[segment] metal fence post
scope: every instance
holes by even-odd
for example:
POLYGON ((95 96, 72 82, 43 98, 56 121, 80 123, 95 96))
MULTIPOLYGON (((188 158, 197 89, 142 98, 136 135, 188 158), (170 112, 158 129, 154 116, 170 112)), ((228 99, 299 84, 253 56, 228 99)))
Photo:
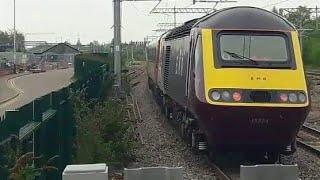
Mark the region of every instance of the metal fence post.
MULTIPOLYGON (((34 132, 34 153, 35 157, 39 157, 40 159, 35 160, 35 162, 34 163, 36 168, 41 168, 47 156, 46 155, 46 146, 47 142, 46 137, 44 124, 42 122, 42 118, 43 112, 41 106, 42 101, 41 98, 38 98, 34 100, 33 105, 34 103, 33 109, 34 115, 33 119, 36 123, 37 122, 41 123, 39 128, 34 132)), ((45 173, 41 173, 40 179, 45 179, 45 173)))
MULTIPOLYGON (((42 102, 42 107, 45 107, 44 111, 50 112, 53 113, 55 112, 54 116, 48 117, 43 119, 44 121, 43 127, 45 132, 44 132, 46 140, 49 143, 45 143, 45 148, 46 162, 48 166, 52 166, 58 168, 57 165, 59 164, 58 159, 60 158, 59 155, 59 137, 57 115, 55 110, 57 110, 53 108, 53 99, 54 93, 50 93, 50 94, 45 96, 45 98, 42 102)), ((50 169, 44 173, 46 173, 46 180, 55 180, 60 179, 59 171, 53 170, 54 169, 50 169)))
POLYGON ((56 141, 57 141, 55 145, 56 145, 55 149, 56 153, 59 157, 53 165, 58 168, 58 171, 57 176, 54 177, 57 179, 61 179, 61 175, 66 165, 63 161, 64 161, 63 153, 64 151, 64 141, 63 126, 63 122, 62 113, 63 111, 61 103, 62 103, 61 92, 61 90, 59 91, 52 92, 52 108, 53 108, 57 111, 55 117, 54 121, 56 125, 56 141))
POLYGON ((70 88, 64 88, 62 89, 63 97, 63 102, 61 107, 62 109, 63 126, 62 131, 63 129, 64 147, 64 154, 63 158, 64 162, 65 165, 71 163, 72 161, 73 148, 74 136, 74 128, 73 128, 75 125, 72 119, 73 115, 72 109, 72 105, 70 101, 69 94, 70 96, 69 89, 70 88))
POLYGON ((6 111, 5 113, 5 117, 6 117, 4 122, 3 122, 6 126, 7 133, 9 133, 6 135, 10 136, 12 135, 19 136, 19 132, 20 128, 23 124, 22 125, 21 120, 19 116, 19 111, 15 110, 11 110, 13 111, 6 111))

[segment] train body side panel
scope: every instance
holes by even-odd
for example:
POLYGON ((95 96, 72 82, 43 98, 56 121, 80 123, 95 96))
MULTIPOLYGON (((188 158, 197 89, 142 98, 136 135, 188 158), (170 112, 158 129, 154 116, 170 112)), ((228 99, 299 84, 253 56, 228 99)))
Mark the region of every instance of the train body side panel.
POLYGON ((154 82, 156 82, 156 78, 154 74, 155 74, 156 64, 155 62, 151 61, 147 61, 147 74, 150 79, 154 82))
POLYGON ((163 72, 163 67, 164 55, 165 49, 164 44, 164 40, 162 39, 160 39, 159 46, 159 55, 157 64, 157 68, 155 74, 156 72, 157 79, 156 83, 159 89, 163 92, 164 92, 164 88, 163 81, 164 77, 162 76, 164 75, 163 72))
POLYGON ((154 43, 153 43, 146 47, 146 51, 147 71, 148 78, 152 80, 155 83, 157 80, 156 71, 158 63, 158 59, 159 53, 158 54, 159 49, 158 46, 158 41, 154 43))
POLYGON ((189 51, 190 37, 180 38, 175 40, 169 41, 165 43, 164 64, 164 88, 167 95, 169 96, 180 105, 184 107, 186 106, 187 98, 185 95, 186 93, 186 83, 187 69, 187 65, 189 57, 189 51))

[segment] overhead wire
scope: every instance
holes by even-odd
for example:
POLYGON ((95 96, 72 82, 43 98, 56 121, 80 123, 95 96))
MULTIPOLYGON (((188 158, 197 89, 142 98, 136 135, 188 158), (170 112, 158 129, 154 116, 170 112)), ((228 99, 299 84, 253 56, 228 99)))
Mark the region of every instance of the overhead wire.
POLYGON ((266 5, 261 7, 262 8, 264 8, 277 5, 285 2, 289 1, 291 0, 283 0, 281 1, 280 1, 276 3, 266 5))
POLYGON ((150 12, 151 12, 157 8, 162 1, 159 1, 153 8, 150 12))
POLYGON ((134 8, 135 9, 136 9, 139 14, 145 16, 145 14, 143 14, 141 10, 139 10, 133 2, 131 3, 134 8))

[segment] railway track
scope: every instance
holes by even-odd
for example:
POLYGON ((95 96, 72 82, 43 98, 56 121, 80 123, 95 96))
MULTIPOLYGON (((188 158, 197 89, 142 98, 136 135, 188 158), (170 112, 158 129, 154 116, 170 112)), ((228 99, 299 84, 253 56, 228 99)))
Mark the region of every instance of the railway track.
POLYGON ((215 176, 217 180, 235 180, 239 179, 240 175, 239 172, 234 172, 233 170, 235 169, 228 167, 223 167, 217 164, 219 164, 210 159, 208 155, 204 153, 202 157, 210 167, 214 170, 215 176))
POLYGON ((307 73, 306 71, 307 75, 312 76, 320 76, 320 71, 307 71, 307 73))
MULTIPOLYGON (((309 126, 305 124, 304 124, 301 129, 298 135, 297 142, 302 148, 306 149, 315 154, 319 156, 320 156, 320 131, 309 126)), ((317 80, 319 76, 320 78, 320 71, 310 70, 309 70, 306 72, 307 76, 316 78, 317 80)))
POLYGON ((319 156, 320 156, 320 131, 311 127, 310 127, 307 125, 303 125, 298 135, 297 140, 298 145, 305 149, 306 149, 315 154, 319 156))
POLYGON ((233 178, 229 175, 227 174, 230 174, 225 172, 216 165, 212 163, 210 165, 212 166, 215 171, 216 175, 216 178, 219 180, 234 180, 234 178, 233 178))

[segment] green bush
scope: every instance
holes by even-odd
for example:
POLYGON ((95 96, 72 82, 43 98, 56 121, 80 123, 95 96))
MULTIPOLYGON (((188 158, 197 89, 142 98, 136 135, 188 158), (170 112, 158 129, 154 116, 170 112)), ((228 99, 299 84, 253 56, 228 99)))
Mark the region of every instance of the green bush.
POLYGON ((80 79, 86 78, 89 74, 95 71, 103 65, 105 64, 106 66, 106 71, 110 71, 110 67, 114 67, 111 65, 113 64, 111 55, 107 53, 87 53, 83 54, 80 54, 76 56, 75 55, 74 66, 74 74, 75 78, 80 79))
POLYGON ((304 40, 303 52, 303 56, 305 65, 314 66, 320 67, 320 31, 316 31, 308 34, 307 33, 307 37, 304 40))
POLYGON ((75 116, 77 123, 77 129, 76 142, 77 146, 76 163, 99 163, 104 162, 109 165, 124 166, 132 160, 133 156, 132 157, 133 142, 131 142, 132 136, 132 132, 129 123, 126 122, 126 118, 124 114, 125 106, 120 102, 109 100, 96 105, 91 108, 89 104, 79 99, 75 99, 74 103, 75 111, 75 116))

